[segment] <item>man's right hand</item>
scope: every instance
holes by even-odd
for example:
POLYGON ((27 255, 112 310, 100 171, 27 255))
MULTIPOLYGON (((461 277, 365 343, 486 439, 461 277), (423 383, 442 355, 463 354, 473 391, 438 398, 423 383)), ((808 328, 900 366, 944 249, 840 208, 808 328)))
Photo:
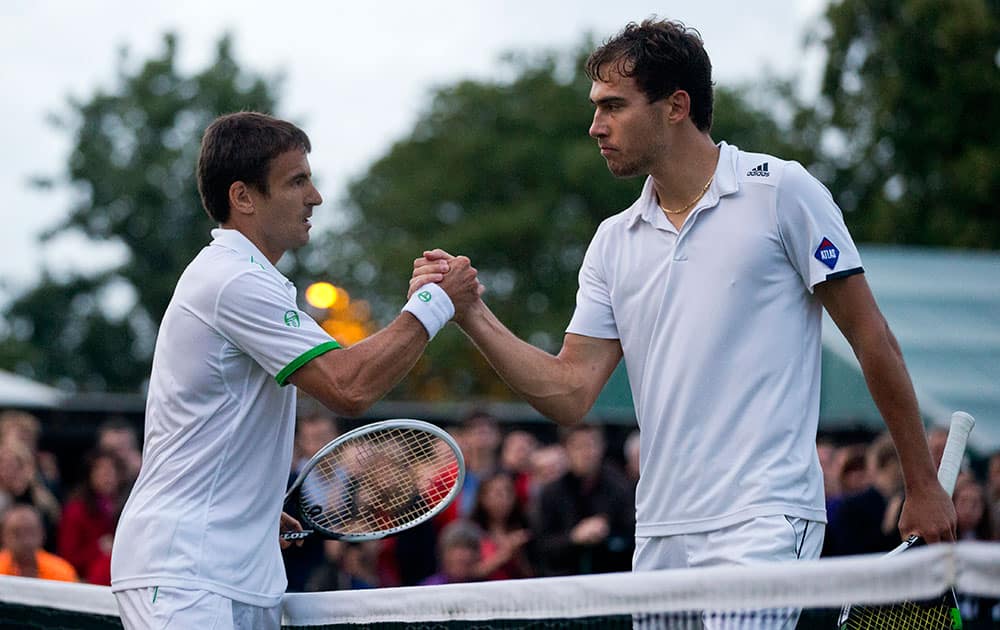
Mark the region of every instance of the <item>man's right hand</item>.
POLYGON ((410 281, 407 295, 408 299, 422 286, 428 283, 437 283, 449 296, 453 303, 457 315, 463 312, 470 306, 478 301, 485 288, 478 280, 478 273, 466 256, 453 256, 440 249, 425 251, 422 257, 415 259, 413 274, 410 281))

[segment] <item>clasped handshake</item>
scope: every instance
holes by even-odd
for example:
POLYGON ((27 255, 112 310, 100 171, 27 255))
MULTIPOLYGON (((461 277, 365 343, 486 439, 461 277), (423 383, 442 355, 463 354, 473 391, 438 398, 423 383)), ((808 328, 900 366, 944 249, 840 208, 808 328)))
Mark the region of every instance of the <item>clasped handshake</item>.
POLYGON ((435 283, 448 295, 454 307, 454 320, 460 323, 474 305, 481 303, 480 298, 486 288, 479 282, 477 270, 471 265, 471 261, 466 256, 453 256, 440 248, 423 252, 422 256, 414 260, 413 271, 407 295, 408 299, 429 283, 435 283))

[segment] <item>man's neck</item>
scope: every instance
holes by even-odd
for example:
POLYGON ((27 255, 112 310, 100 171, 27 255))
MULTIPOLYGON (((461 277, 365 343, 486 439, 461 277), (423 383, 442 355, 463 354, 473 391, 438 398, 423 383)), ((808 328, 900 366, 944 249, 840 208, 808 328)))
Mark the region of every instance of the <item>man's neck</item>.
POLYGON ((708 134, 699 132, 682 137, 672 149, 668 157, 651 174, 659 205, 672 220, 676 217, 684 218, 690 211, 691 207, 682 212, 677 212, 692 204, 692 200, 697 200, 707 190, 707 186, 715 172, 721 150, 712 141, 708 134))
POLYGON ((279 252, 269 251, 266 245, 266 240, 261 232, 256 226, 251 223, 242 221, 231 220, 219 225, 220 228, 234 230, 239 232, 251 242, 268 260, 272 266, 276 266, 284 252, 279 252))

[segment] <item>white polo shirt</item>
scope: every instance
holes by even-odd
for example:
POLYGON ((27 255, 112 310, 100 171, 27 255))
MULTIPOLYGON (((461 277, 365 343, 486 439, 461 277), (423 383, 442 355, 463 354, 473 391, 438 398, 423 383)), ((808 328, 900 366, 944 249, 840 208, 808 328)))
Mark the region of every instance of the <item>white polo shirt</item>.
POLYGON ((640 198, 627 210, 601 222, 580 269, 576 311, 566 331, 595 338, 620 338, 640 427, 641 474, 636 496, 637 536, 662 536, 713 530, 764 515, 781 514, 825 522, 823 481, 815 447, 820 395, 821 305, 811 289, 824 280, 862 272, 860 258, 831 194, 800 165, 766 155, 746 153, 722 142, 713 184, 678 231, 659 208, 651 179, 647 180, 640 198))
POLYGON ((308 360, 340 346, 296 305, 296 288, 237 230, 215 229, 212 243, 201 251, 182 274, 163 319, 156 344, 146 410, 143 460, 139 477, 127 501, 115 535, 112 562, 112 590, 164 586, 206 590, 256 606, 276 606, 287 585, 278 540, 280 511, 292 454, 296 388, 283 386, 290 375, 308 360))

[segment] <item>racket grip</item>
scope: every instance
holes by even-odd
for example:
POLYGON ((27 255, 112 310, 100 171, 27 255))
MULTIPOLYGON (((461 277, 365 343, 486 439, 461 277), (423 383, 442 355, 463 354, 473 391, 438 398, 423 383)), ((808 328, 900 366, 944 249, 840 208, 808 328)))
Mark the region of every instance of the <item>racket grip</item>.
POLYGON ((964 455, 968 437, 975 423, 974 417, 965 412, 957 411, 952 414, 950 428, 947 441, 939 468, 938 475, 939 482, 949 495, 953 493, 964 455))

